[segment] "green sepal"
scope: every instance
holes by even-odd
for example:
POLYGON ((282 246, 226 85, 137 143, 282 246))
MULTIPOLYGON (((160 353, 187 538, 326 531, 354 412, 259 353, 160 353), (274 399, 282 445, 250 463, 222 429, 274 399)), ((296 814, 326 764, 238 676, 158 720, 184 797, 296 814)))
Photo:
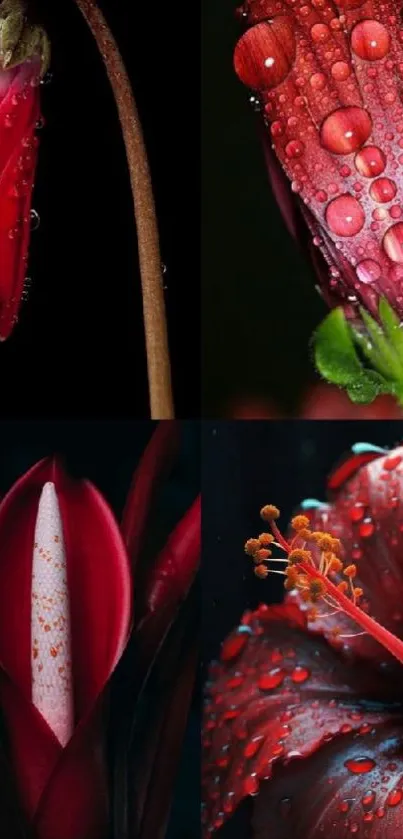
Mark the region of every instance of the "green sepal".
POLYGON ((0 4, 0 67, 4 70, 13 68, 35 57, 39 57, 41 64, 41 76, 45 75, 50 63, 50 43, 45 31, 41 26, 28 22, 26 15, 26 0, 4 0, 0 4))
MULTIPOLYGON (((314 350, 316 366, 319 372, 328 382, 345 388, 352 402, 362 404, 369 404, 380 394, 391 394, 401 400, 403 392, 403 367, 397 354, 385 335, 381 327, 366 312, 362 313, 362 319, 367 331, 365 335, 355 327, 350 326, 345 317, 343 309, 339 307, 330 312, 317 330, 314 339, 314 350), (356 345, 359 346, 371 365, 371 370, 363 364, 357 352, 356 345)), ((390 328, 394 328, 394 324, 388 312, 390 328)))

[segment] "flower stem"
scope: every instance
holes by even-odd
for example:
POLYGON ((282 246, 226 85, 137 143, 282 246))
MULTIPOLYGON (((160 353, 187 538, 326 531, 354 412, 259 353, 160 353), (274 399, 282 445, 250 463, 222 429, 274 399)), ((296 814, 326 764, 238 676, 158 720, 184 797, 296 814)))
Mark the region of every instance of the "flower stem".
POLYGON ((132 191, 137 232, 140 270, 142 287, 143 305, 151 415, 151 419, 172 419, 174 415, 169 352, 158 228, 150 173, 141 125, 130 81, 116 42, 95 0, 75 0, 93 35, 103 59, 116 103, 126 151, 132 191))

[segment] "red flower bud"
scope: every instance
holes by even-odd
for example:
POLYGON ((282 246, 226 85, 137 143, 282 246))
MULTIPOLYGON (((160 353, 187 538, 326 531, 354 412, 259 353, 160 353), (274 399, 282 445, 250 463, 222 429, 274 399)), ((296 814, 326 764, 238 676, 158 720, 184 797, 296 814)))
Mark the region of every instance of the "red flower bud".
POLYGON ((0 702, 7 735, 10 762, 16 781, 23 811, 39 839, 101 839, 107 835, 108 799, 103 744, 103 713, 106 697, 105 688, 126 644, 130 620, 131 584, 127 555, 118 527, 108 506, 93 485, 86 481, 70 479, 54 460, 43 460, 18 481, 0 504, 0 589, 2 598, 0 612, 0 702), (31 696, 31 580, 35 525, 39 500, 44 484, 49 481, 54 484, 60 510, 65 546, 68 585, 70 596, 71 648, 74 705, 74 733, 64 749, 33 703, 31 696))

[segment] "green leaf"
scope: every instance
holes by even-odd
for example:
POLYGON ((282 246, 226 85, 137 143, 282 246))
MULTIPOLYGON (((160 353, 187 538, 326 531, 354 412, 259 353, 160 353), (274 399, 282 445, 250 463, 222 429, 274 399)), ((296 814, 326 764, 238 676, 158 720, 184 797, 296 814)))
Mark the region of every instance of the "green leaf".
POLYGON ((342 307, 338 307, 331 311, 318 328, 315 335, 315 360, 317 368, 321 375, 330 382, 340 386, 353 386, 364 370, 355 349, 351 330, 345 318, 342 307))
POLYGON ((386 381, 381 375, 374 371, 368 370, 364 370, 357 379, 355 383, 347 387, 347 392, 351 401, 357 404, 370 404, 379 394, 389 394, 396 395, 394 384, 386 381))
POLYGON ((357 329, 353 328, 354 337, 369 360, 374 368, 388 379, 395 381, 403 380, 403 371, 398 357, 393 346, 392 347, 382 328, 363 308, 360 308, 361 317, 368 334, 368 338, 359 333, 357 329))
POLYGON ((386 299, 382 297, 379 303, 379 315, 386 336, 390 343, 393 347, 398 356, 403 369, 403 329, 398 317, 386 299))

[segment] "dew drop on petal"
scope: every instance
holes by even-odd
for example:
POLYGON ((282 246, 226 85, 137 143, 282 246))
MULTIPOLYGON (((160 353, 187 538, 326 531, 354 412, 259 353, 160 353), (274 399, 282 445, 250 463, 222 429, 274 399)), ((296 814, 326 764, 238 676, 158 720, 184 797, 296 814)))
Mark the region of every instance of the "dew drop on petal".
POLYGON ((382 150, 375 146, 366 146, 356 154, 354 162, 357 170, 363 177, 371 178, 379 175, 384 171, 386 164, 386 158, 382 150))
POLYGON ((305 682, 310 676, 310 672, 307 668, 300 666, 296 666, 291 674, 291 678, 293 682, 297 684, 305 682))
POLYGON ((354 106, 338 108, 326 118, 323 123, 321 128, 320 135, 322 144, 327 150, 336 154, 348 154, 358 150, 366 141, 371 134, 372 126, 371 118, 366 110, 354 106))
POLYGON ((283 16, 278 16, 271 22, 261 22, 246 31, 236 45, 234 55, 234 65, 237 75, 244 84, 253 89, 270 89, 276 86, 285 79, 292 67, 295 54, 295 38, 288 19, 283 16))
POLYGON ((390 792, 386 800, 387 805, 391 807, 398 806, 396 805, 400 804, 403 798, 403 790, 398 788, 390 792))
POLYGON ((386 203, 390 201, 396 196, 397 188, 394 182, 388 178, 384 177, 383 178, 379 178, 372 183, 369 191, 372 199, 377 202, 382 203, 386 203))
POLYGON ((362 282, 366 284, 370 284, 376 281, 380 278, 381 274, 381 269, 378 263, 371 259, 364 259, 358 264, 356 268, 356 272, 358 279, 362 282))
POLYGON ((351 773, 356 774, 364 774, 370 771, 375 768, 376 764, 374 760, 368 757, 363 757, 352 758, 345 761, 344 765, 351 773))
POLYGON ((384 25, 374 20, 364 20, 357 24, 354 28, 351 35, 351 44, 353 52, 362 59, 370 61, 380 60, 386 56, 390 48, 390 39, 388 31, 384 25))
POLYGON ((267 690, 272 690, 280 686, 284 679, 284 671, 280 668, 275 668, 268 673, 269 674, 264 675, 259 679, 258 684, 259 689, 264 691, 267 690))
POLYGON ((286 156, 291 159, 301 157, 304 152, 305 148, 303 142, 299 140, 292 140, 286 145, 285 150, 286 156))
POLYGON ((393 262, 399 263, 403 263, 403 222, 399 222, 387 230, 383 239, 383 247, 386 253, 393 262))
POLYGON ((348 78, 350 74, 350 68, 347 62, 341 61, 337 61, 332 65, 331 69, 331 73, 333 77, 336 81, 342 81, 348 78))
POLYGON ((317 23, 312 26, 311 31, 311 36, 314 42, 319 43, 324 43, 330 38, 331 34, 329 27, 325 24, 321 23, 317 23))
POLYGON ((332 200, 327 207, 325 213, 326 221, 330 230, 337 235, 343 237, 350 237, 356 235, 363 227, 365 220, 365 213, 358 200, 353 195, 345 194, 332 200))

